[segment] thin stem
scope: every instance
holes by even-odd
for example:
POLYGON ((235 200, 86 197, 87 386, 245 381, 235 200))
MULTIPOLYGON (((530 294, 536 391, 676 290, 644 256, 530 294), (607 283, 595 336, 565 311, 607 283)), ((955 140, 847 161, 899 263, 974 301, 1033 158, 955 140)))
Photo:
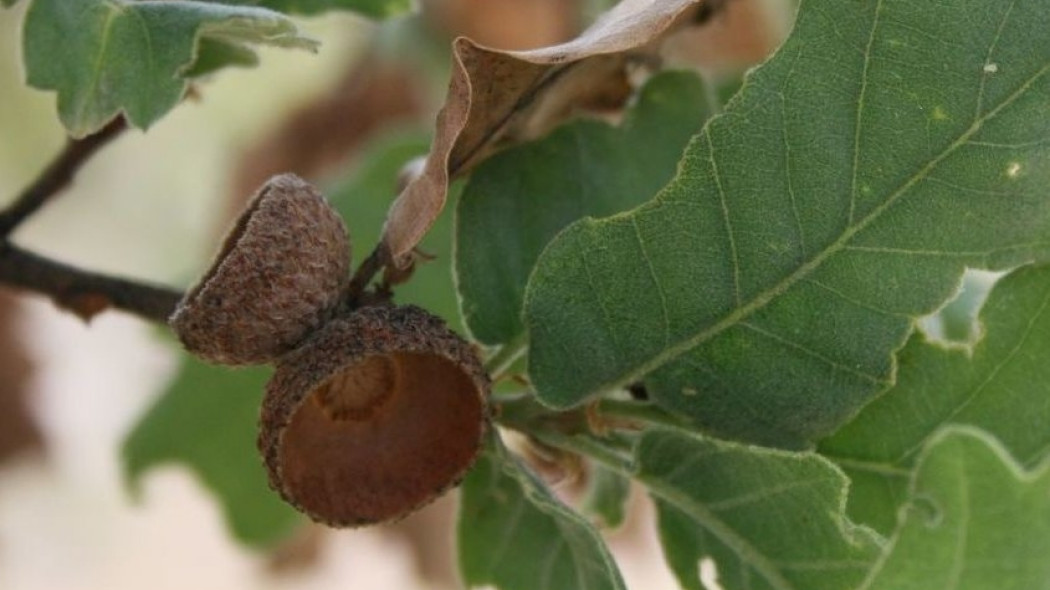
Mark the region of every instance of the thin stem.
POLYGON ((80 139, 69 139, 64 148, 28 187, 4 210, 0 214, 0 240, 4 240, 24 221, 43 206, 53 197, 70 184, 76 173, 91 156, 99 149, 121 134, 127 127, 124 117, 118 117, 94 134, 80 139))
POLYGON ((182 296, 181 292, 165 287, 141 283, 107 275, 90 272, 28 252, 10 243, 0 243, 0 282, 46 295, 52 299, 55 304, 76 314, 85 320, 108 308, 115 308, 149 320, 165 324, 182 296))
POLYGON ((687 427, 687 423, 682 419, 671 414, 651 403, 626 400, 603 399, 598 404, 598 412, 602 417, 621 418, 648 424, 679 428, 687 427))
POLYGON ((544 444, 589 458, 609 469, 625 477, 631 478, 635 475, 632 467, 630 458, 607 446, 594 437, 582 435, 573 436, 547 430, 542 430, 529 433, 544 444))
POLYGON ((527 349, 527 339, 525 335, 521 334, 514 339, 498 348, 493 355, 486 359, 484 367, 492 379, 496 380, 505 375, 506 371, 520 358, 523 356, 527 349))
POLYGON ((359 306, 366 288, 378 272, 385 266, 389 259, 389 253, 384 244, 380 242, 359 266, 352 277, 347 288, 346 303, 352 309, 359 306))

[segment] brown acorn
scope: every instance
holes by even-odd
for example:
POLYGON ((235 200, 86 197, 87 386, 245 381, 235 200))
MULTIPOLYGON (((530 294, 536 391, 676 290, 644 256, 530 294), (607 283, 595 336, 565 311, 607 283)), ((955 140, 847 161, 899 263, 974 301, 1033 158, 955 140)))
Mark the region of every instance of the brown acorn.
POLYGON ((280 359, 263 401, 258 442, 272 486, 283 498, 312 518, 332 526, 355 526, 397 520, 431 501, 459 482, 477 455, 488 417, 487 404, 490 382, 472 346, 448 329, 443 321, 415 306, 393 307, 366 307, 332 320, 296 350, 280 359))
POLYGON ((210 268, 195 286, 188 291, 168 322, 188 350, 203 359, 217 363, 237 365, 269 362, 294 348, 333 314, 349 279, 350 247, 346 228, 341 218, 313 186, 291 173, 272 177, 258 192, 227 235, 221 248, 210 268))

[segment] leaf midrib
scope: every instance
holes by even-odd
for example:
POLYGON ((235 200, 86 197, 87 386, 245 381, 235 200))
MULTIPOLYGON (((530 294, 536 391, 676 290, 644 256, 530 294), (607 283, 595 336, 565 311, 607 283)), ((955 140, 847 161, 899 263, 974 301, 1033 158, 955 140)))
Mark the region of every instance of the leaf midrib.
MULTIPOLYGON (((667 347, 648 360, 621 374, 612 380, 593 388, 594 393, 620 388, 625 384, 637 381, 669 362, 739 323, 764 307, 822 266, 827 259, 845 248, 854 237, 873 223, 898 202, 914 186, 929 175, 937 166, 965 144, 989 121, 1027 92, 1030 87, 1050 70, 1050 63, 1046 63, 993 109, 976 118, 969 128, 941 152, 890 194, 885 201, 856 223, 847 227, 837 239, 796 270, 768 289, 758 294, 749 301, 706 329, 689 338, 667 347)), ((711 145, 712 157, 714 153, 709 125, 700 134, 711 145)))
POLYGON ((114 2, 106 2, 102 4, 107 11, 100 40, 100 48, 95 58, 92 70, 92 77, 83 101, 79 105, 75 120, 79 122, 83 122, 90 105, 97 100, 97 90, 103 67, 103 62, 109 46, 109 39, 113 25, 118 16, 122 12, 122 8, 114 2))
POLYGON ((751 568, 755 570, 775 590, 795 590, 795 586, 781 573, 774 562, 704 505, 673 486, 664 484, 661 478, 637 473, 633 476, 647 487, 649 491, 678 509, 690 517, 727 547, 751 568))

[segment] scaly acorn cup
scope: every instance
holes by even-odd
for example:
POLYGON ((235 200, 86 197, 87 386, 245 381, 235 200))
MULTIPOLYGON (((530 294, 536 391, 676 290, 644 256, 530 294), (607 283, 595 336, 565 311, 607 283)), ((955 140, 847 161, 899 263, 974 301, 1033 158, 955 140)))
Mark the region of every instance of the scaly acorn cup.
POLYGON ((396 520, 432 501, 460 481, 477 456, 488 418, 487 400, 491 385, 473 347, 447 328, 442 320, 417 307, 367 307, 333 319, 296 350, 280 359, 265 392, 258 443, 272 486, 284 499, 316 521, 333 526, 356 526, 396 520))
POLYGON ((194 287, 189 290, 168 322, 188 351, 210 362, 232 365, 267 363, 292 350, 334 313, 349 278, 350 248, 347 230, 341 218, 313 186, 293 174, 283 174, 272 178, 258 191, 226 237, 211 267, 194 287))

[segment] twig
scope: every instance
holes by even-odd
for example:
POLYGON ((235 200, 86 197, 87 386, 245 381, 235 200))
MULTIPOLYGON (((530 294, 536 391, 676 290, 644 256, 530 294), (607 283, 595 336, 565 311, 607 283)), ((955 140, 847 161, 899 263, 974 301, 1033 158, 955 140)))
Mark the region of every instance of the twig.
POLYGON ((155 322, 165 323, 182 296, 181 292, 165 287, 152 285, 87 271, 31 253, 9 243, 2 243, 0 247, 0 282, 46 295, 52 299, 55 304, 76 314, 86 321, 98 313, 108 308, 115 308, 155 322))
POLYGON ((360 265, 355 272, 347 288, 346 303, 352 309, 359 306, 366 288, 375 276, 387 263, 389 259, 388 251, 381 242, 360 265))
POLYGON ((499 348, 484 363, 485 369, 494 381, 502 377, 510 368, 527 350, 526 336, 522 334, 499 348))
POLYGON ((127 127, 124 117, 118 117, 94 134, 81 139, 70 139, 62 151, 18 197, 13 203, 0 213, 0 240, 4 240, 24 221, 70 183, 75 174, 81 167, 97 150, 122 133, 127 127))

